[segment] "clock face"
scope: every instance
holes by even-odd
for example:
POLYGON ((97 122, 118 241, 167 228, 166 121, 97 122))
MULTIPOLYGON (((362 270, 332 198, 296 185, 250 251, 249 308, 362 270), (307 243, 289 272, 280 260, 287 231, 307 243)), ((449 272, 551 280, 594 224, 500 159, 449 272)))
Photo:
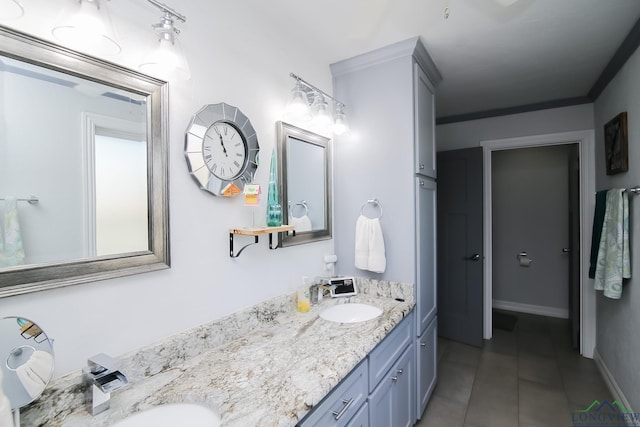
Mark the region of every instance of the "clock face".
POLYGON ((194 115, 187 129, 185 141, 185 155, 190 173, 200 188, 217 196, 234 196, 242 192, 245 184, 251 183, 258 165, 259 146, 256 133, 249 120, 238 108, 224 103, 206 105, 194 115))
POLYGON ((223 180, 232 180, 240 176, 246 166, 247 154, 247 142, 234 125, 223 121, 219 121, 210 126, 206 132, 203 142, 203 154, 205 163, 213 175, 223 180))

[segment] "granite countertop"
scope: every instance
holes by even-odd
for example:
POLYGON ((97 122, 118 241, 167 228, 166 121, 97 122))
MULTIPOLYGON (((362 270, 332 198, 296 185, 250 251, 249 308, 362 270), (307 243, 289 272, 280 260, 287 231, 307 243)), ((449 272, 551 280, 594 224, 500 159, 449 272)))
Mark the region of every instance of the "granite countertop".
MULTIPOLYGON (((46 426, 108 426, 133 413, 166 403, 196 403, 209 407, 221 415, 222 425, 227 427, 266 426, 294 426, 317 404, 412 310, 414 303, 410 295, 404 302, 389 297, 362 293, 355 297, 338 299, 327 299, 306 313, 299 313, 292 308, 259 325, 243 335, 147 376, 112 394, 110 410, 96 416, 90 416, 83 405, 68 408, 45 421, 46 426), (369 321, 351 324, 341 324, 327 321, 319 317, 319 312, 330 304, 359 302, 371 304, 384 310, 381 316, 369 321)), ((51 412, 57 412, 48 405, 51 412)))

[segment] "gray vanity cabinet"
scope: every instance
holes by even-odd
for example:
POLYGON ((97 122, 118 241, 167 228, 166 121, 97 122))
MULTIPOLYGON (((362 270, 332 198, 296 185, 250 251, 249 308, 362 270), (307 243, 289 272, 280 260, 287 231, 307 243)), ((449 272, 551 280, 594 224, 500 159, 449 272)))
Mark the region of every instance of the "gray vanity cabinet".
POLYGON ((415 419, 415 354, 413 343, 415 315, 413 310, 371 351, 365 360, 361 363, 337 386, 299 423, 298 427, 411 427, 415 419))

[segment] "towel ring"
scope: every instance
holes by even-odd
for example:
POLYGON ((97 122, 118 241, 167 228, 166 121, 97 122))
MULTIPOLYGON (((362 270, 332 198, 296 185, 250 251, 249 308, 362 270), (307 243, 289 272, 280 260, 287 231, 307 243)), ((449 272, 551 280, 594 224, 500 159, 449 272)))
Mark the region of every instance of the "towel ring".
MULTIPOLYGON (((22 356, 24 349, 30 349, 32 352, 27 360, 37 351, 33 346, 27 345, 23 345, 14 348, 10 351, 5 363, 6 367, 11 371, 16 371, 18 367, 25 363, 22 363, 14 367, 10 365, 10 360, 18 360, 18 358, 22 356)), ((16 363, 11 363, 14 364, 16 363)))
MULTIPOLYGON (((309 211, 307 203, 305 200, 301 200, 300 202, 296 202, 294 206, 302 206, 304 209, 304 214, 298 217, 294 216, 293 214, 293 210, 291 210, 291 217, 294 218, 301 218, 308 215, 308 211, 309 211)), ((289 205, 291 205, 290 202, 289 205)))
POLYGON ((380 216, 374 217, 378 219, 382 218, 383 214, 383 208, 381 204, 377 198, 373 198, 375 199, 370 199, 365 202, 361 207, 360 214, 364 216, 364 208, 368 205, 370 204, 378 207, 380 211, 379 215, 380 216))

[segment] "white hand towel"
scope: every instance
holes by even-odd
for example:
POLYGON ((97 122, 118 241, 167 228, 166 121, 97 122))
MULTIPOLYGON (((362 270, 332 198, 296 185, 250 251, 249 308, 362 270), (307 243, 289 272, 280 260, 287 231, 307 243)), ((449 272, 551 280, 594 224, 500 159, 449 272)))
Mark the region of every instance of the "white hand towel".
POLYGON ((30 358, 27 362, 21 365, 16 368, 16 374, 19 380, 28 394, 34 399, 38 397, 46 387, 46 382, 39 376, 34 371, 32 367, 32 359, 30 358))
POLYGON ((13 420, 11 406, 9 399, 7 398, 2 389, 2 383, 3 371, 4 370, 0 369, 0 427, 13 427, 13 420))
POLYGON ((386 266, 386 261, 385 248, 383 234, 380 222, 378 218, 370 220, 369 252, 368 259, 368 270, 378 273, 384 273, 386 266))
POLYGON ((386 269, 386 261, 385 248, 383 234, 380 222, 378 218, 369 218, 361 214, 356 222, 355 247, 355 267, 360 269, 367 270, 378 273, 383 273, 386 269))
POLYGON ((355 234, 355 267, 364 270, 368 269, 369 253, 369 239, 370 221, 367 217, 360 215, 357 220, 355 234))
POLYGON ((596 290, 604 290, 603 295, 613 299, 621 298, 623 279, 631 278, 630 266, 628 224, 628 196, 624 189, 612 189, 607 192, 605 216, 603 222, 602 234, 598 252, 594 286, 596 290))
POLYGON ((312 225, 310 219, 306 214, 300 217, 289 217, 289 225, 293 225, 296 232, 303 232, 312 230, 312 225))
POLYGON ((28 362, 30 368, 34 374, 38 377, 46 384, 50 381, 53 371, 53 362, 54 364, 53 356, 49 353, 45 351, 38 350, 33 353, 28 362))
POLYGON ((0 236, 0 267, 9 267, 23 264, 25 257, 19 223, 18 216, 17 202, 15 197, 11 196, 4 199, 4 246, 0 236))

